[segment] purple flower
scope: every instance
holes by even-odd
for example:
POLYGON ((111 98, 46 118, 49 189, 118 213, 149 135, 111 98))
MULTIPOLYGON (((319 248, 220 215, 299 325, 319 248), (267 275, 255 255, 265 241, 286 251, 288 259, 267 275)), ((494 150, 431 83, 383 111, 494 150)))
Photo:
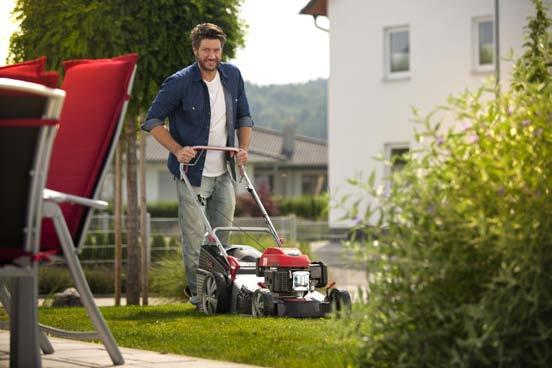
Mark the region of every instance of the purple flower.
POLYGON ((504 186, 501 185, 498 189, 497 191, 498 195, 503 196, 505 192, 505 190, 504 186))
POLYGON ((433 205, 429 205, 427 209, 427 213, 430 215, 434 215, 435 213, 435 207, 433 205))
POLYGON ((530 125, 531 123, 531 121, 527 119, 525 120, 521 123, 522 125, 522 126, 526 127, 530 125))
POLYGON ((444 142, 444 137, 442 135, 438 135, 436 141, 437 145, 439 145, 439 146, 443 144, 444 142))
POLYGON ((533 136, 536 137, 540 137, 542 135, 543 131, 543 129, 541 128, 536 129, 533 133, 533 136))
POLYGON ((472 143, 472 144, 477 142, 479 141, 479 137, 475 134, 472 134, 468 136, 468 143, 472 143))
POLYGON ((472 124, 468 122, 469 123, 465 123, 464 122, 462 131, 464 131, 464 132, 468 130, 472 127, 472 124))

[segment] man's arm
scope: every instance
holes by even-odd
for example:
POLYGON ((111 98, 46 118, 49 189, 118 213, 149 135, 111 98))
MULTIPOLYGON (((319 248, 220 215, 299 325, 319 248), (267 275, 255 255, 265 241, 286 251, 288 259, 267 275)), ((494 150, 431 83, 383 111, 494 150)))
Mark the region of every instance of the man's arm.
POLYGON ((239 167, 246 164, 248 160, 248 151, 252 133, 252 127, 242 127, 237 129, 237 134, 239 146, 239 151, 236 156, 236 160, 239 167))
POLYGON ((173 111, 178 107, 181 89, 177 78, 173 75, 165 80, 152 104, 149 109, 145 121, 142 125, 142 129, 149 132, 158 142, 175 156, 180 163, 189 163, 197 153, 190 147, 183 147, 176 142, 164 125, 163 120, 173 111))
POLYGON ((254 124, 249 110, 249 106, 246 95, 243 78, 238 70, 239 75, 238 88, 238 101, 236 118, 236 125, 238 141, 240 150, 236 156, 236 160, 239 167, 246 164, 248 160, 248 151, 252 133, 252 128, 254 124))
POLYGON ((159 125, 151 128, 150 134, 164 147, 174 155, 175 155, 178 161, 182 163, 188 163, 196 156, 196 151, 189 146, 183 147, 174 140, 167 129, 163 125, 159 125))

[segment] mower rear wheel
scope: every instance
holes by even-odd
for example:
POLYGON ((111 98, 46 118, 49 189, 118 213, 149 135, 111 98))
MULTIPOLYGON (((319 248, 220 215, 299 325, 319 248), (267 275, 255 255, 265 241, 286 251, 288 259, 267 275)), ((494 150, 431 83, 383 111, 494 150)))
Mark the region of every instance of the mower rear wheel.
POLYGON ((224 313, 228 312, 230 304, 230 293, 224 276, 218 272, 211 272, 205 278, 202 287, 202 299, 201 301, 204 313, 210 315, 224 313))
POLYGON ((350 293, 346 290, 340 289, 332 289, 330 293, 329 298, 331 305, 332 312, 333 312, 338 316, 345 312, 350 312, 352 304, 350 293))
POLYGON ((252 306, 252 315, 255 317, 263 317, 270 316, 274 314, 274 303, 272 295, 270 291, 266 288, 256 289, 253 295, 252 306))

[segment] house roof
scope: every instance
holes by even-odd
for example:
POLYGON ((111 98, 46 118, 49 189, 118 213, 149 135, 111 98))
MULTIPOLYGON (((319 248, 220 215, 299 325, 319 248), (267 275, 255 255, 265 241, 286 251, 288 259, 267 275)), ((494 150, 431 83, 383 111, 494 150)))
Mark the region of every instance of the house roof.
MULTIPOLYGON (((283 136, 281 132, 267 128, 256 126, 253 130, 249 151, 249 159, 252 164, 278 164, 284 166, 313 167, 327 166, 327 141, 296 135, 294 145, 294 150, 289 160, 282 152, 283 136)), ((165 161, 168 155, 167 150, 158 143, 149 133, 146 138, 146 161, 165 161)))
POLYGON ((308 4, 300 11, 300 14, 310 15, 317 16, 327 16, 327 0, 310 0, 308 4))

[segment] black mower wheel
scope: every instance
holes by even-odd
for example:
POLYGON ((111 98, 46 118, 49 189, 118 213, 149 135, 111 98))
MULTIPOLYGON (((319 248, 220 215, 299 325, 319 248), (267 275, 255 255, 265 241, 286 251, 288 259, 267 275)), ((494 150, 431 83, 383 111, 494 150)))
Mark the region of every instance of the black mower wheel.
POLYGON ((270 291, 266 288, 256 289, 253 295, 252 306, 252 315, 255 317, 263 317, 272 316, 274 313, 274 303, 272 295, 270 291))
POLYGON ((221 273, 217 272, 211 272, 205 278, 202 287, 202 298, 201 302, 204 313, 209 315, 227 313, 230 306, 230 292, 225 279, 221 273))
POLYGON ((352 306, 352 302, 350 294, 347 290, 339 289, 332 289, 330 293, 329 298, 331 305, 331 309, 339 318, 343 313, 347 313, 351 311, 352 306))

